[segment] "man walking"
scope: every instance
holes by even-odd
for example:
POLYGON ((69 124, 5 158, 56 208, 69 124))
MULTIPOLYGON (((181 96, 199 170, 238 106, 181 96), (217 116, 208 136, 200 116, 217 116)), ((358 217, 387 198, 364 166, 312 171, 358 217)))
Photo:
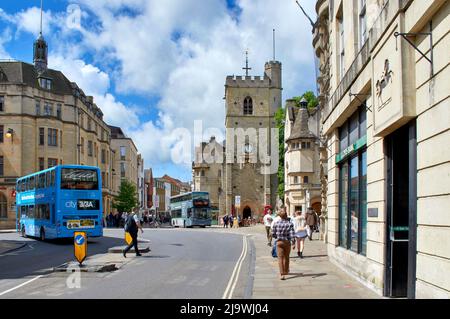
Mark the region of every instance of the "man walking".
POLYGON ((128 217, 125 223, 125 231, 129 233, 132 239, 132 242, 127 246, 123 252, 123 255, 126 259, 126 254, 134 245, 136 256, 141 256, 141 255, 138 248, 138 230, 140 229, 142 234, 143 233, 143 229, 138 217, 136 213, 131 213, 128 217))
POLYGON ((315 214, 315 213, 311 207, 307 209, 306 218, 307 232, 310 242, 312 239, 312 235, 315 228, 317 224, 318 220, 317 214, 315 214))
POLYGON ((267 245, 270 246, 272 245, 272 241, 271 226, 273 219, 271 215, 271 211, 269 209, 263 219, 266 231, 266 236, 268 241, 267 245))
POLYGON ((285 276, 289 274, 289 262, 291 247, 291 243, 295 246, 295 238, 294 227, 292 223, 288 219, 287 214, 284 209, 279 215, 280 219, 274 222, 272 229, 272 233, 273 237, 277 239, 276 244, 280 275, 280 280, 285 280, 285 276))
POLYGON ((224 228, 228 228, 228 215, 225 215, 223 218, 223 220, 224 228))

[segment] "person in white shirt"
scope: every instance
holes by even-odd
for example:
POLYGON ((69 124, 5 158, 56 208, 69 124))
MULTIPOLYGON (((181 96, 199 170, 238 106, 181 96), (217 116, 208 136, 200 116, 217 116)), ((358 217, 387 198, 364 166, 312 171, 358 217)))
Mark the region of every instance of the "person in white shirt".
POLYGON ((263 219, 266 231, 266 234, 268 242, 267 245, 270 246, 272 245, 272 240, 271 227, 273 220, 270 209, 266 214, 263 219))
MULTIPOLYGON (((301 258, 303 258, 303 254, 305 238, 308 237, 306 221, 305 217, 304 217, 300 211, 296 211, 296 216, 293 221, 294 225, 295 237, 296 237, 297 255, 301 258)), ((294 250, 295 246, 293 246, 294 250)))

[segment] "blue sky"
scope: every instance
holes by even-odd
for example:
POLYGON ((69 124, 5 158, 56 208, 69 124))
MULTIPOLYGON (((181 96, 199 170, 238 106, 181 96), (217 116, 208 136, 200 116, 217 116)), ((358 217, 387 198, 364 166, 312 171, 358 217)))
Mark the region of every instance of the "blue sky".
MULTIPOLYGON (((152 168, 155 176, 169 175, 184 180, 191 180, 190 158, 185 158, 181 164, 175 155, 183 141, 179 131, 192 132, 195 120, 202 120, 204 128, 216 128, 223 131, 225 113, 223 95, 226 75, 242 74, 245 61, 245 50, 249 48, 251 75, 263 75, 264 63, 272 58, 272 28, 277 30, 277 59, 283 63, 283 101, 307 90, 316 90, 313 52, 310 25, 293 0, 212 0, 208 1, 188 0, 44 0, 44 36, 49 45, 49 66, 64 72, 69 79, 76 82, 88 95, 93 95, 97 104, 103 111, 108 124, 121 126, 128 136, 132 137, 145 160, 145 168, 152 168)), ((39 0, 2 0, 0 4, 0 59, 11 58, 32 63, 32 44, 39 32, 39 0)), ((304 7, 314 19, 314 0, 303 0, 304 7)), ((202 138, 208 139, 207 131, 202 138)), ((190 148, 195 144, 192 137, 190 148)))

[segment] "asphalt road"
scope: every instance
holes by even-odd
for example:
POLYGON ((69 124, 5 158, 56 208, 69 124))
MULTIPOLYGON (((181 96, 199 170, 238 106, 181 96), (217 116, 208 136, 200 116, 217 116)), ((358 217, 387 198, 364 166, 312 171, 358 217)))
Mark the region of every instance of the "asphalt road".
POLYGON ((143 235, 139 235, 141 239, 150 241, 150 243, 140 243, 141 247, 150 246, 151 252, 137 258, 130 252, 125 260, 120 254, 107 254, 108 248, 123 245, 123 230, 115 229, 106 229, 103 238, 90 239, 88 245, 88 255, 93 258, 106 257, 118 261, 126 262, 118 271, 104 273, 82 273, 78 288, 69 287, 68 280, 72 274, 65 272, 53 272, 52 268, 74 259, 72 241, 42 242, 32 239, 23 239, 16 233, 0 234, 0 240, 17 241, 25 241, 28 245, 18 250, 0 256, 0 298, 120 298, 181 299, 216 299, 224 297, 224 292, 228 291, 227 298, 233 291, 232 298, 251 298, 254 249, 250 240, 240 235, 217 232, 213 229, 145 229, 143 235))

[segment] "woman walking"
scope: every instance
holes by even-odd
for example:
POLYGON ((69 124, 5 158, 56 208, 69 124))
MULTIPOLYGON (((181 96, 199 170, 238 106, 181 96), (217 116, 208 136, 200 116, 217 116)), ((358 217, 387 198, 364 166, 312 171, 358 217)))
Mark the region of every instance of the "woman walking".
POLYGON ((273 226, 272 231, 273 238, 277 239, 276 243, 277 247, 278 263, 279 263, 280 277, 281 280, 285 280, 285 276, 289 274, 289 260, 291 248, 291 241, 294 246, 295 244, 295 240, 294 227, 292 223, 288 219, 287 214, 284 209, 279 215, 280 220, 276 221, 273 226))
MULTIPOLYGON (((294 219, 294 226, 296 241, 297 251, 297 255, 301 258, 303 258, 304 243, 306 238, 307 236, 308 238, 306 221, 304 217, 300 211, 295 212, 296 216, 294 219)), ((295 246, 292 248, 295 249, 295 246)))

